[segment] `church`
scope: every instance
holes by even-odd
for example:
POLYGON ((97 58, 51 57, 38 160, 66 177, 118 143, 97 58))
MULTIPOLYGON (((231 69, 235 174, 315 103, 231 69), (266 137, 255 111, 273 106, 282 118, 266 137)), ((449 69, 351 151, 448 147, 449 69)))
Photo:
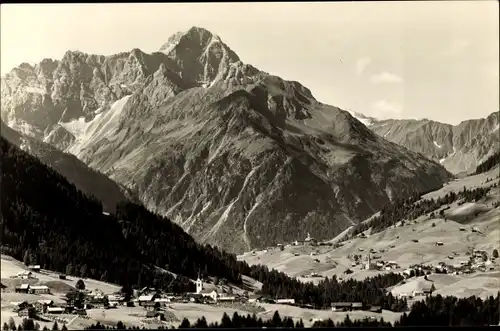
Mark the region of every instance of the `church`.
POLYGON ((216 302, 219 298, 220 296, 219 292, 215 289, 208 289, 204 288, 203 280, 201 278, 199 274, 198 277, 196 281, 196 294, 198 294, 202 296, 203 297, 208 297, 212 299, 212 300, 216 302))

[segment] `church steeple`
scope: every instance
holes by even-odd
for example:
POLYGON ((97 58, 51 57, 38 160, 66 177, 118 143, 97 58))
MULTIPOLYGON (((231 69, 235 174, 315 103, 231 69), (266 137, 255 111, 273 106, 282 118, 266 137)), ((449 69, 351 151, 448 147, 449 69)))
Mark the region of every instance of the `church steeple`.
POLYGON ((200 269, 198 272, 198 277, 196 281, 196 292, 197 294, 201 293, 201 292, 203 289, 203 282, 201 278, 200 269))

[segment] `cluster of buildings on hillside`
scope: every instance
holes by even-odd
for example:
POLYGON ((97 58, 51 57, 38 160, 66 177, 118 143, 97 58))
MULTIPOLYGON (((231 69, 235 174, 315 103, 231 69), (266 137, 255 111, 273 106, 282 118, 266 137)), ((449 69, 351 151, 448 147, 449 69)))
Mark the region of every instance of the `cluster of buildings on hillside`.
MULTIPOLYGON (((289 244, 283 244, 279 243, 274 247, 268 247, 262 250, 265 254, 266 253, 274 249, 278 249, 282 251, 286 248, 292 247, 295 246, 332 246, 335 244, 328 242, 321 242, 314 238, 308 233, 307 237, 305 239, 301 240, 296 240, 293 242, 289 244)), ((254 250, 250 253, 253 255, 256 255, 258 250, 254 250)), ((298 257, 299 253, 295 253, 298 257)))

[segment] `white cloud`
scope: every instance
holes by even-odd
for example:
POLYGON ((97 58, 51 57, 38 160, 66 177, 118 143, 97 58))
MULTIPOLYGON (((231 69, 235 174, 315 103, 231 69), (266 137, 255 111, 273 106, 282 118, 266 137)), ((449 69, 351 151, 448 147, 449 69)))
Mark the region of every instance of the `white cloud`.
POLYGON ((380 119, 395 118, 399 118, 402 112, 402 106, 396 103, 393 103, 386 100, 379 100, 372 105, 373 113, 374 116, 380 119))
POLYGON ((400 83, 404 80, 400 77, 398 75, 386 72, 382 72, 384 73, 377 74, 372 76, 370 80, 371 80, 371 82, 376 84, 381 83, 400 83))
POLYGON ((362 74, 365 69, 371 64, 372 60, 370 57, 361 57, 363 58, 359 58, 356 63, 356 72, 358 75, 362 74))

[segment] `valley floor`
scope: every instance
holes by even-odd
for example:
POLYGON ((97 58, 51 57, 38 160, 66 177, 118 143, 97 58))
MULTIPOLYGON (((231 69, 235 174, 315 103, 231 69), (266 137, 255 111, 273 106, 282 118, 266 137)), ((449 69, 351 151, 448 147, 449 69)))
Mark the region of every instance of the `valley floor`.
MULTIPOLYGON (((88 309, 86 317, 67 314, 54 315, 44 314, 43 316, 50 319, 46 321, 35 320, 42 327, 47 326, 50 330, 55 319, 61 327, 64 323, 69 330, 76 329, 82 329, 98 322, 105 325, 115 326, 118 321, 122 321, 126 326, 134 326, 154 328, 161 325, 178 327, 181 321, 186 318, 193 323, 204 315, 208 323, 220 321, 225 312, 230 316, 236 311, 240 316, 255 313, 264 320, 271 318, 276 310, 282 317, 289 316, 295 321, 303 320, 305 326, 311 326, 317 320, 330 318, 336 321, 342 321, 348 313, 351 318, 373 317, 378 318, 382 317, 387 321, 395 321, 401 314, 388 311, 380 313, 375 313, 363 311, 349 312, 333 312, 329 310, 318 310, 301 308, 287 305, 258 303, 254 304, 213 304, 215 305, 192 303, 170 303, 163 310, 167 320, 163 322, 150 318, 146 318, 146 310, 140 306, 132 307, 121 306, 111 309, 88 309)), ((33 294, 15 293, 14 288, 27 281, 11 278, 21 272, 27 270, 23 263, 3 254, 1 260, 1 283, 8 287, 2 290, 1 301, 1 324, 8 322, 11 316, 17 325, 22 323, 22 319, 13 309, 16 302, 26 301, 32 303, 45 299, 51 300, 55 303, 64 303, 63 296, 74 287, 78 278, 70 277, 66 280, 60 280, 58 274, 45 270, 35 274, 36 278, 28 280, 31 285, 46 285, 50 287, 51 294, 37 295, 33 294)), ((90 279, 83 279, 88 290, 99 290, 108 295, 119 291, 120 287, 116 285, 90 279)))

